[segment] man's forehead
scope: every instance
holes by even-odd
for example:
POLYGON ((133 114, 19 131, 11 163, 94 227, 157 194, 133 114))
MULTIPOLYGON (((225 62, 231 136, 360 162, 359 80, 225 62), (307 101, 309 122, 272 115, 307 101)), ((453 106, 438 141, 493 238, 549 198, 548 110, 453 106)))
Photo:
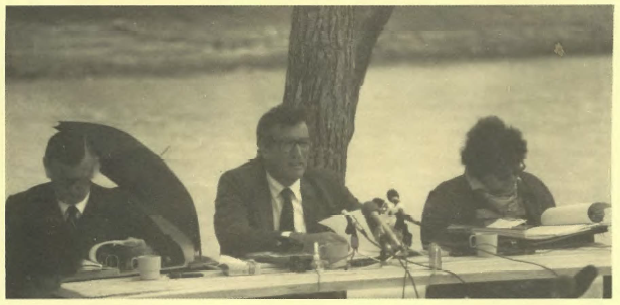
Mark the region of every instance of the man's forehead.
POLYGON ((293 138, 291 139, 308 138, 309 136, 309 132, 306 123, 302 121, 297 124, 293 125, 287 125, 277 124, 272 127, 271 131, 271 135, 277 138, 293 138))
POLYGON ((98 159, 93 156, 89 154, 86 155, 78 164, 74 165, 69 165, 53 160, 50 164, 53 170, 58 174, 66 176, 88 176, 93 175, 98 168, 99 164, 98 159))

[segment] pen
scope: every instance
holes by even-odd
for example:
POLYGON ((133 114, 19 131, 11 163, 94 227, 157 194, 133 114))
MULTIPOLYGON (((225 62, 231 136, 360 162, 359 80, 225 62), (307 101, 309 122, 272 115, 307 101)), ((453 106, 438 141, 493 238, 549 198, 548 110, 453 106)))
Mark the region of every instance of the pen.
POLYGON ((201 273, 170 273, 169 276, 169 278, 173 279, 186 278, 196 278, 205 276, 201 273))

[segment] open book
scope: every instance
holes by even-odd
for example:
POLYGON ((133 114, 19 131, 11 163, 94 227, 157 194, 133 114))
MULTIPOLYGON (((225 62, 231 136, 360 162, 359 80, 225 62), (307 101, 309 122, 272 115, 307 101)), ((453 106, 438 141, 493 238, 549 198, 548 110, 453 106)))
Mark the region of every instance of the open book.
POLYGON ((598 202, 596 203, 577 204, 551 208, 547 209, 541 216, 541 226, 533 227, 524 226, 522 221, 512 220, 500 219, 486 227, 477 227, 462 225, 452 225, 447 229, 451 232, 481 232, 494 233, 503 236, 529 240, 544 240, 553 238, 573 235, 585 232, 604 232, 611 223, 611 205, 607 203, 598 202))

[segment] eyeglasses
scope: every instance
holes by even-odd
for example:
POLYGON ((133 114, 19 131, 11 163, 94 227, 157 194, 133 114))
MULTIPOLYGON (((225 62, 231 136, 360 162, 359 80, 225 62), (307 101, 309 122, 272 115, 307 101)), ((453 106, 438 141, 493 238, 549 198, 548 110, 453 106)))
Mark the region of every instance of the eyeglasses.
POLYGON ((515 176, 517 176, 523 172, 526 168, 526 167, 525 163, 521 162, 519 165, 512 169, 507 170, 503 170, 499 172, 494 173, 493 175, 498 179, 502 181, 505 181, 510 179, 515 176))
POLYGON ((299 146, 299 148, 303 151, 307 151, 310 147, 310 141, 308 140, 274 140, 274 144, 275 142, 281 150, 285 152, 290 152, 295 146, 299 146))

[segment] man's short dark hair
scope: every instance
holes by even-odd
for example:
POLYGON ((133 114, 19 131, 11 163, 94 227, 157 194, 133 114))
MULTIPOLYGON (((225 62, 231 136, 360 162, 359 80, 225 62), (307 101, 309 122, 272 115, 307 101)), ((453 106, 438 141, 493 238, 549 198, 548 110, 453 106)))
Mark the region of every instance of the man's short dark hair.
POLYGON ((472 129, 467 134, 467 140, 465 146, 461 152, 461 160, 469 172, 476 177, 481 177, 487 174, 494 173, 501 169, 517 167, 524 161, 527 151, 527 143, 522 137, 522 133, 517 129, 511 126, 507 126, 501 119, 496 116, 490 116, 480 119, 472 129))
POLYGON ((88 143, 88 139, 81 133, 62 131, 55 134, 49 139, 44 156, 47 165, 51 160, 55 160, 65 165, 74 166, 80 163, 84 159, 87 149, 92 153, 91 147, 88 143))
POLYGON ((257 138, 257 145, 264 141, 270 141, 272 140, 270 132, 272 127, 277 125, 291 127, 296 125, 302 122, 306 122, 306 117, 304 109, 300 107, 282 104, 272 108, 261 117, 258 123, 256 132, 257 138))

